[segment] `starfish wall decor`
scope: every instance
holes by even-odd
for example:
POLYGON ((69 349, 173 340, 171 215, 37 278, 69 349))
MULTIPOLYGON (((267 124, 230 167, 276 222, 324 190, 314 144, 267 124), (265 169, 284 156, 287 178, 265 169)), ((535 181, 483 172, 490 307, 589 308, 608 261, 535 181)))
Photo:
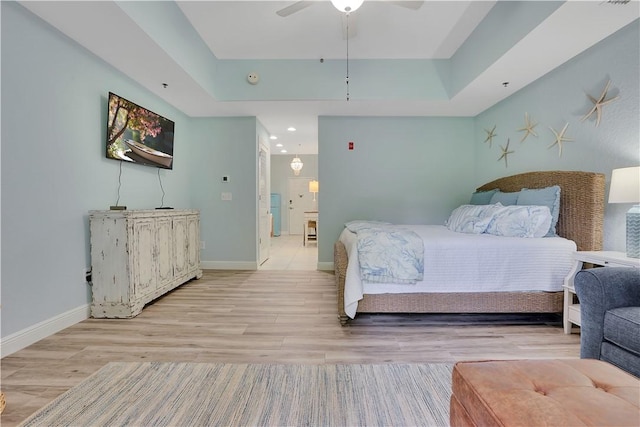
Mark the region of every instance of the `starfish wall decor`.
POLYGON ((587 119, 595 113, 596 113, 596 119, 595 126, 597 127, 601 121, 602 111, 602 107, 610 103, 619 98, 619 96, 616 96, 607 100, 606 98, 607 94, 611 81, 609 80, 606 85, 599 99, 594 99, 591 95, 587 94, 587 96, 591 101, 594 104, 590 111, 582 117, 581 122, 587 119))
POLYGON ((564 136, 565 133, 568 127, 569 123, 567 122, 563 128, 560 132, 561 133, 556 132, 553 128, 550 127, 550 130, 554 133, 555 137, 555 141, 547 147, 549 148, 554 147, 552 146, 558 145, 559 149, 559 157, 563 156, 562 155, 562 146, 563 142, 566 142, 573 141, 573 139, 564 136))
POLYGON ((510 151, 509 149, 510 139, 508 139, 507 142, 506 147, 500 146, 501 150, 502 148, 502 153, 498 161, 502 160, 504 158, 506 169, 508 166, 508 158, 507 160, 508 155, 514 153, 514 151, 510 151))
POLYGON ((528 113, 525 113, 525 126, 522 128, 518 129, 518 131, 523 131, 526 133, 525 134, 521 140, 522 143, 529 135, 532 135, 536 137, 538 136, 534 129, 537 125, 539 123, 531 121, 529 116, 528 113))
POLYGON ((485 130, 486 134, 487 132, 487 136, 485 140, 484 139, 484 143, 489 142, 490 149, 491 147, 493 138, 497 136, 496 132, 495 134, 496 125, 494 125, 492 129, 490 131, 486 129, 485 130))

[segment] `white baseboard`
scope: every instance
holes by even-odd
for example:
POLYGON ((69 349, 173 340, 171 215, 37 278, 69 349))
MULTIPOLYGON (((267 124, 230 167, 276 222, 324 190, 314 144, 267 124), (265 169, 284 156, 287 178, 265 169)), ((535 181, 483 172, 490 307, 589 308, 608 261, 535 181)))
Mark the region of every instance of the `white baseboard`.
POLYGON ((257 270, 258 268, 257 262, 246 261, 246 262, 220 261, 201 261, 201 269, 220 270, 257 270))
POLYGON ((4 357, 14 353, 38 341, 86 319, 90 318, 90 305, 86 304, 41 322, 1 339, 1 352, 0 357, 4 357))

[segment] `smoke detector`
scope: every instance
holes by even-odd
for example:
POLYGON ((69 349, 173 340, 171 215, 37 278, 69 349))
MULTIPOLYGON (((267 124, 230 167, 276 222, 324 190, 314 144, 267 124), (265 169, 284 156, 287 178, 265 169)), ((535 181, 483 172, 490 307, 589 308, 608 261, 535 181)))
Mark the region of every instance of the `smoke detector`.
POLYGON ((259 76, 257 73, 253 72, 247 75, 247 80, 250 84, 254 85, 258 83, 259 81, 259 76))

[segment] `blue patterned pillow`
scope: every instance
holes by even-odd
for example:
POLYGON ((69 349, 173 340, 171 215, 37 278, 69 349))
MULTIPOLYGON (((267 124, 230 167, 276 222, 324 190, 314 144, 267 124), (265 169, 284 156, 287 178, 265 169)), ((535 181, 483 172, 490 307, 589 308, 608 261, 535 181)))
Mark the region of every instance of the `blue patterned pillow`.
POLYGON ((528 205, 547 206, 551 212, 552 220, 548 232, 544 237, 557 237, 556 226, 558 221, 560 204, 560 188, 558 185, 539 189, 529 189, 523 188, 520 192, 517 202, 517 205, 528 205))
POLYGON ((453 210, 449 218, 446 223, 447 228, 452 231, 457 232, 476 234, 480 234, 484 233, 492 219, 493 212, 502 207, 499 203, 495 205, 463 205, 453 210))
POLYGON ((512 206, 503 206, 494 213, 492 219, 485 232, 485 233, 499 236, 531 238, 540 238, 545 236, 549 229, 552 217, 548 207, 544 206, 512 206))

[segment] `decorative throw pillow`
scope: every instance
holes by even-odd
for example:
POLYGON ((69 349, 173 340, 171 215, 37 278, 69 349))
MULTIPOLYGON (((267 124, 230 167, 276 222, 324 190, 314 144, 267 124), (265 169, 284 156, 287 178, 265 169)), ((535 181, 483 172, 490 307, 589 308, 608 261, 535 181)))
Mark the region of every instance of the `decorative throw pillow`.
POLYGON ((504 206, 516 205, 519 197, 520 192, 504 192, 497 190, 492 196, 490 202, 491 204, 500 203, 504 206))
POLYGON ((557 237, 556 226, 558 221, 560 205, 560 188, 558 185, 539 189, 529 189, 523 188, 521 191, 517 201, 517 205, 530 205, 547 206, 551 212, 552 220, 548 231, 545 237, 557 237))
POLYGON ((494 205, 463 205, 455 209, 452 212, 446 223, 447 228, 453 231, 458 232, 478 234, 484 233, 486 229, 491 221, 493 212, 503 206, 499 204, 494 205))
POLYGON ((469 204, 472 205, 489 205, 491 201, 491 196, 499 190, 496 189, 486 191, 477 191, 471 194, 471 198, 469 204))
POLYGON ((547 233, 552 220, 552 216, 547 206, 516 206, 512 205, 499 208, 493 214, 492 219, 485 232, 493 235, 511 237, 540 238, 544 237, 547 233))

